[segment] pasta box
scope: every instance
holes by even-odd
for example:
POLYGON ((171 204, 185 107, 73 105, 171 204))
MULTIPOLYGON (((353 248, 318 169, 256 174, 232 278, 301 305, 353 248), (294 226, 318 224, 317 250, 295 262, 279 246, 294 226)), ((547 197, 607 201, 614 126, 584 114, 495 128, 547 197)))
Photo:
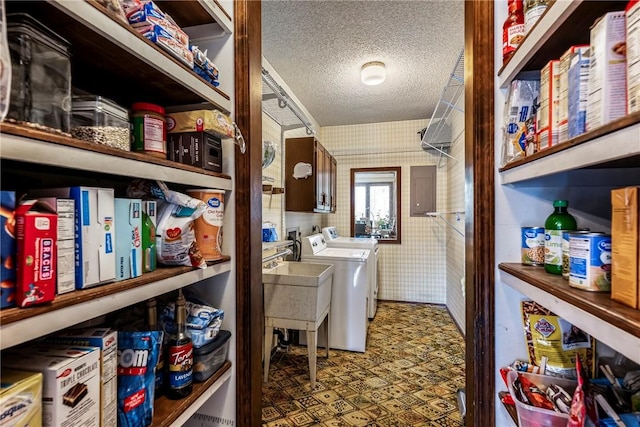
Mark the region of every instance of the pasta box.
POLYGON ((115 220, 118 225, 115 235, 116 259, 116 280, 122 280, 137 277, 142 274, 142 201, 138 199, 115 198, 115 220))
POLYGON ((57 254, 57 214, 48 204, 33 200, 29 200, 20 204, 15 210, 17 251, 17 266, 16 297, 18 306, 25 307, 54 300, 56 286, 57 254))
POLYGON ((7 308, 15 305, 15 283, 16 273, 15 264, 16 260, 15 233, 15 219, 14 214, 16 199, 14 191, 0 191, 0 279, 1 283, 0 294, 0 308, 7 308))
POLYGON ((40 343, 12 349, 3 354, 2 365, 7 367, 43 373, 42 412, 43 410, 43 427, 57 427, 69 425, 81 425, 85 427, 100 427, 100 352, 98 348, 79 346, 53 345, 40 343))

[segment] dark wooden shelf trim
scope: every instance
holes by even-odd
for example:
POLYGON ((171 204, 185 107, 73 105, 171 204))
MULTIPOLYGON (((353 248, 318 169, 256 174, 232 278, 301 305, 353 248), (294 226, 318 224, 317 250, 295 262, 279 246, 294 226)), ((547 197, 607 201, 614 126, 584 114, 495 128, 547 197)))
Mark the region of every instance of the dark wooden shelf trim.
POLYGON ((543 268, 528 266, 517 263, 502 263, 497 267, 501 270, 542 290, 567 303, 579 308, 636 337, 640 337, 640 311, 624 305, 611 299, 609 293, 590 292, 570 287, 567 281, 560 276, 553 275, 545 272, 543 268))
MULTIPOLYGON (((136 278, 120 281, 82 290, 76 290, 67 294, 59 295, 52 302, 40 305, 24 308, 17 307, 0 310, 0 324, 5 325, 71 306, 78 305, 91 300, 111 295, 137 287, 172 277, 195 270, 193 267, 181 266, 175 267, 160 267, 152 272, 144 274, 136 278)), ((213 265, 230 261, 230 256, 225 256, 221 259, 207 263, 213 265)))
POLYGON ((545 150, 537 152, 532 155, 523 158, 510 163, 499 169, 499 172, 501 172, 518 167, 522 165, 530 163, 544 157, 550 156, 600 137, 640 123, 640 111, 626 116, 586 133, 545 150))
POLYGON ((205 390, 212 386, 215 382, 219 380, 222 375, 231 368, 231 362, 226 361, 212 376, 204 382, 194 382, 192 393, 184 399, 176 400, 169 400, 166 396, 162 396, 155 400, 154 405, 154 415, 151 427, 166 427, 171 426, 173 422, 195 402, 205 390))
POLYGON ((41 130, 24 125, 2 122, 0 125, 0 133, 4 133, 48 142, 109 155, 168 167, 224 179, 232 180, 229 175, 213 172, 192 166, 179 163, 166 159, 158 158, 141 153, 121 150, 104 145, 96 144, 55 133, 41 130))

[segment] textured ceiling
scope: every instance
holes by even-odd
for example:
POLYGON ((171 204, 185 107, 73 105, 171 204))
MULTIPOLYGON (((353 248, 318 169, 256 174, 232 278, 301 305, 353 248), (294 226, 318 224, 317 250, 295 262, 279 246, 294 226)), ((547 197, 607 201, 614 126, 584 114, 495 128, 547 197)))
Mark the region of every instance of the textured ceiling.
POLYGON ((350 1, 316 0, 262 0, 262 47, 263 55, 313 117, 322 126, 370 123, 430 118, 464 45, 464 2, 460 0, 420 0, 404 1, 386 0, 350 1), (360 82, 360 70, 363 63, 380 60, 386 64, 387 78, 380 86, 367 86, 360 82))

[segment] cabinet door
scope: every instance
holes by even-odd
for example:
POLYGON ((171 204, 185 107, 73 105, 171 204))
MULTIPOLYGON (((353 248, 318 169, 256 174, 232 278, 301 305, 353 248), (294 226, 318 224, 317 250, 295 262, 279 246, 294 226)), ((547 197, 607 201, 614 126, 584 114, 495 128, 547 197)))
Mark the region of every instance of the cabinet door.
POLYGON ((316 209, 321 210, 325 210, 326 202, 326 186, 325 182, 326 172, 326 151, 320 143, 316 142, 315 147, 315 155, 316 169, 315 182, 316 190, 315 194, 316 200, 316 209))
POLYGON ((329 183, 330 205, 330 211, 335 214, 336 210, 336 204, 337 194, 337 163, 336 159, 332 156, 330 156, 330 164, 329 183))

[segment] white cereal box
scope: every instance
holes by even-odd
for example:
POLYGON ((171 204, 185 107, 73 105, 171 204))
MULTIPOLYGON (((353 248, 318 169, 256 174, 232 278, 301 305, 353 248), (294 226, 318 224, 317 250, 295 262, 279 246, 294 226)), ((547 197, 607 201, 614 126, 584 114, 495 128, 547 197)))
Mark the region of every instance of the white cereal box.
POLYGON ((627 110, 626 71, 627 66, 625 53, 626 47, 626 40, 625 11, 608 13, 598 19, 591 29, 590 38, 590 65, 587 107, 587 131, 593 130, 625 115, 627 110))
POLYGON ((117 425, 117 365, 118 361, 117 350, 117 332, 108 328, 99 328, 76 329, 65 331, 53 336, 47 337, 46 342, 53 344, 76 345, 82 346, 97 347, 100 349, 100 359, 101 387, 100 391, 101 405, 101 427, 111 427, 117 425))
POLYGON ((626 13, 626 34, 627 74, 628 108, 628 113, 632 113, 640 111, 640 1, 633 4, 630 3, 626 13))
POLYGON ((139 199, 115 198, 115 219, 118 226, 115 236, 116 260, 116 280, 122 280, 137 277, 142 274, 142 201, 139 199))
POLYGON ((2 365, 6 367, 38 372, 43 374, 42 413, 43 427, 51 427, 69 426, 100 427, 100 352, 98 348, 92 347, 54 345, 40 343, 10 350, 3 354, 2 365))
POLYGON ((560 70, 559 83, 559 98, 557 114, 558 114, 558 143, 561 143, 569 139, 569 72, 572 59, 577 51, 585 51, 590 47, 587 45, 571 46, 560 58, 560 62, 559 66, 560 70))
POLYGON ((539 150, 543 150, 549 148, 558 143, 558 132, 560 92, 560 60, 552 60, 547 63, 541 71, 540 88, 540 106, 537 113, 538 122, 537 130, 539 146, 539 150))

